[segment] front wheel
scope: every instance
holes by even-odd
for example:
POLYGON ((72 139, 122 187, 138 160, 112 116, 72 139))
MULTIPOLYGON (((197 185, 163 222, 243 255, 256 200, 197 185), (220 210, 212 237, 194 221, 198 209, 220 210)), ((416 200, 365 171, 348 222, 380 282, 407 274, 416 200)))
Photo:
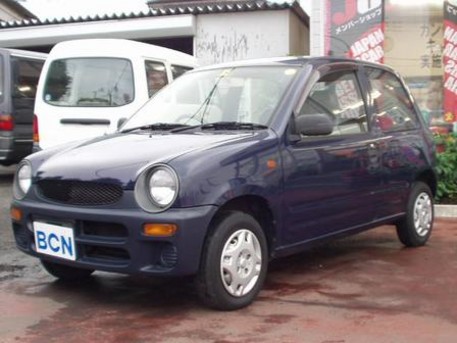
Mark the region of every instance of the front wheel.
POLYGON ((227 212, 217 221, 211 235, 206 242, 200 269, 196 279, 197 292, 201 300, 210 307, 221 310, 235 310, 249 305, 255 298, 261 289, 266 275, 268 263, 268 253, 266 237, 258 222, 250 215, 239 212, 227 212))
POLYGON ((46 271, 53 276, 63 281, 67 282, 71 282, 80 281, 89 278, 94 271, 95 270, 77 268, 55 263, 43 260, 41 262, 46 271))
POLYGON ((429 187, 424 182, 418 182, 413 185, 409 196, 406 215, 397 225, 397 233, 400 240, 405 246, 412 247, 423 246, 428 240, 432 231, 434 217, 433 196, 429 187))

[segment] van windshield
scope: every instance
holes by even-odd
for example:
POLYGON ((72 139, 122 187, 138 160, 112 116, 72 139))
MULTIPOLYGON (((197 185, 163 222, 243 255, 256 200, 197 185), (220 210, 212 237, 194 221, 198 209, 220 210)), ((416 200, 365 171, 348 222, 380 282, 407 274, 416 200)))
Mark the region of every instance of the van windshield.
POLYGON ((45 83, 43 96, 46 103, 57 106, 76 107, 112 107, 121 106, 129 103, 134 100, 134 88, 132 64, 129 60, 117 58, 71 58, 69 59, 62 59, 53 61, 50 65, 45 83))

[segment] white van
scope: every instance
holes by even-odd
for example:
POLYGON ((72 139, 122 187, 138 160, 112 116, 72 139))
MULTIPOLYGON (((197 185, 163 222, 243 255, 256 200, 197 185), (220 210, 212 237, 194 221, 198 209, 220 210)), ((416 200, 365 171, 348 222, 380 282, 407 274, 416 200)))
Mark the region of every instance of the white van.
POLYGON ((194 57, 178 51, 143 43, 120 39, 85 39, 61 42, 53 47, 44 66, 40 77, 35 104, 34 131, 34 151, 40 150, 71 141, 84 139, 102 135, 116 130, 119 121, 130 116, 136 111, 158 90, 187 71, 196 67, 197 63, 194 57))

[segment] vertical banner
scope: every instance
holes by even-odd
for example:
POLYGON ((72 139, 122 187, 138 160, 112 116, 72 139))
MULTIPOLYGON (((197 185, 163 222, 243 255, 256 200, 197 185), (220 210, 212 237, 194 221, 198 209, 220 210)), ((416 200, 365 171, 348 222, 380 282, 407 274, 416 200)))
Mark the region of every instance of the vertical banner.
POLYGON ((457 0, 449 1, 444 1, 444 49, 443 53, 444 73, 444 92, 443 96, 444 120, 449 123, 457 121, 457 0))
POLYGON ((325 55, 344 56, 374 62, 383 63, 384 55, 384 0, 326 0, 325 46, 325 55))

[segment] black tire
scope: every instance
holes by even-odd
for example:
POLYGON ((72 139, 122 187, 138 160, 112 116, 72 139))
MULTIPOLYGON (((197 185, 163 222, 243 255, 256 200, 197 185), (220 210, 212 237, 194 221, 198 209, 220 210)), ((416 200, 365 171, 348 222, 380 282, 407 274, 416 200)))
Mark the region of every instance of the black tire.
POLYGON ((83 280, 88 279, 95 270, 89 269, 84 269, 72 267, 43 260, 41 262, 46 271, 53 276, 63 281, 68 282, 75 282, 83 280))
POLYGON ((199 297, 204 304, 212 308, 220 310, 235 310, 251 304, 263 286, 268 266, 268 249, 265 234, 257 221, 251 216, 241 212, 231 211, 223 214, 219 217, 205 243, 200 269, 196 279, 196 288, 199 297), (222 257, 224 253, 227 263, 223 264, 222 257))
POLYGON ((425 245, 429 238, 432 232, 434 216, 433 197, 431 190, 424 182, 417 182, 412 186, 407 205, 406 216, 401 221, 397 223, 397 234, 400 241, 407 247, 416 247, 425 245))

